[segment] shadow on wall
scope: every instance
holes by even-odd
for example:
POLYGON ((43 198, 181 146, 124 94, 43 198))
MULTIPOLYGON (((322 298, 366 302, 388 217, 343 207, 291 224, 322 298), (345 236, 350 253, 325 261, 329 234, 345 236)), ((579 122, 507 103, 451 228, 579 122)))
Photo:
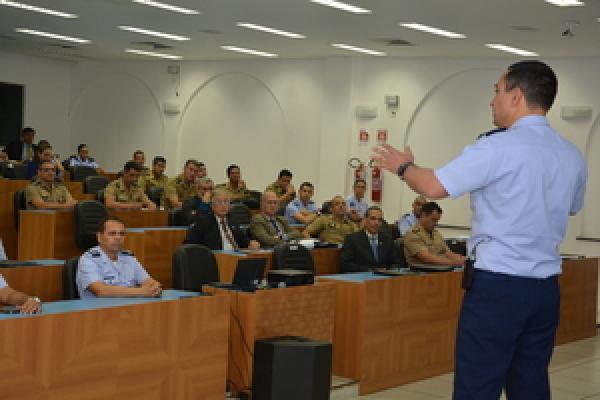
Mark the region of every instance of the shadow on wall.
MULTIPOLYGON (((179 130, 177 159, 181 165, 187 158, 196 158, 206 163, 209 175, 218 183, 225 180, 225 168, 232 163, 240 165, 243 177, 247 179, 248 187, 260 190, 273 181, 278 172, 288 159, 286 120, 281 106, 274 94, 264 83, 251 75, 239 73, 226 73, 212 78, 199 87, 186 105, 179 130)), ((293 152, 302 149, 289 149, 293 152)))

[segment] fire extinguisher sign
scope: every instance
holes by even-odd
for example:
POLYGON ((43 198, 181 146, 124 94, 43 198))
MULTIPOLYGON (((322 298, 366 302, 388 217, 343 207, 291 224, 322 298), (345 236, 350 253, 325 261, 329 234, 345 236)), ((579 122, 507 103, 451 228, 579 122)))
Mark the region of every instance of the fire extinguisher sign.
POLYGON ((386 129, 379 129, 377 132, 377 141, 379 145, 383 145, 387 143, 388 137, 388 130, 386 129))
POLYGON ((369 134, 367 130, 362 129, 359 133, 359 144, 363 145, 367 145, 369 141, 369 134))

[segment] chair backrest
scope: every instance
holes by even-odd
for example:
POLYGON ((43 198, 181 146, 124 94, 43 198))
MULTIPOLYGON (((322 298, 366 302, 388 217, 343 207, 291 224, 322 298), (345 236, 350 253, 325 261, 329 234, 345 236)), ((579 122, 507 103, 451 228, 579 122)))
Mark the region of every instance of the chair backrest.
POLYGON ((248 190, 247 192, 247 196, 246 198, 242 200, 242 203, 246 205, 248 208, 253 209, 259 209, 260 207, 260 202, 262 194, 261 192, 254 190, 248 190))
POLYGON ((71 176, 71 180, 76 181, 85 181, 87 177, 92 176, 97 176, 97 173, 95 169, 91 167, 87 166, 75 166, 71 168, 70 167, 71 176))
POLYGON ((169 226, 183 226, 188 227, 192 224, 194 219, 194 215, 191 209, 187 208, 179 208, 169 211, 169 226))
POLYGON ((77 287, 76 282, 76 277, 78 265, 79 257, 75 257, 65 261, 62 274, 63 298, 65 300, 72 300, 80 298, 77 287))
POLYGON ((245 204, 239 203, 235 203, 237 204, 232 204, 229 212, 227 217, 230 223, 234 225, 246 225, 250 224, 252 214, 249 208, 245 204))
POLYGON ((78 248, 84 251, 92 247, 97 245, 96 233, 99 222, 108 215, 107 210, 103 204, 97 201, 91 200, 84 200, 77 203, 74 208, 75 222, 75 242, 78 248))
POLYGON ((310 251, 300 244, 281 243, 275 246, 272 259, 273 265, 273 269, 289 269, 315 271, 313 257, 310 251))
POLYGON ((96 191, 96 200, 101 203, 104 204, 104 189, 103 189, 96 191))
POLYGON ((147 193, 148 196, 151 201, 154 202, 157 207, 160 207, 161 198, 163 194, 164 190, 164 188, 159 186, 154 186, 149 189, 147 193))
POLYGON ((27 180, 27 172, 28 168, 27 163, 14 163, 3 163, 2 171, 2 175, 6 178, 11 179, 23 180, 27 180))
POLYGON ((97 194, 99 190, 103 190, 109 183, 109 179, 104 176, 100 175, 95 175, 91 176, 87 176, 84 180, 84 193, 89 194, 97 194))
POLYGON ((13 207, 15 227, 16 227, 18 231, 19 224, 19 210, 25 210, 27 207, 25 194, 25 190, 21 189, 16 191, 13 196, 13 207))
POLYGON ((322 206, 321 211, 322 214, 330 214, 332 213, 331 208, 331 201, 329 200, 330 201, 325 201, 322 206))
POLYGON ((201 285, 219 281, 219 275, 218 268, 215 256, 210 249, 204 246, 195 244, 185 244, 178 247, 175 251, 173 257, 172 283, 174 289, 194 291, 201 291, 201 285))

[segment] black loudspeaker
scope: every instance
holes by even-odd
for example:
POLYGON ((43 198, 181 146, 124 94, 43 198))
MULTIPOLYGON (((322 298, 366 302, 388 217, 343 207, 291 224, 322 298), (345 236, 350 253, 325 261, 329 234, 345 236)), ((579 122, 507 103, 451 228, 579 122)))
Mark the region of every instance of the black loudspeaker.
POLYGON ((322 342, 299 337, 279 337, 267 339, 256 340, 254 350, 254 359, 252 389, 252 400, 328 400, 330 396, 332 353, 332 347, 330 343, 322 342))

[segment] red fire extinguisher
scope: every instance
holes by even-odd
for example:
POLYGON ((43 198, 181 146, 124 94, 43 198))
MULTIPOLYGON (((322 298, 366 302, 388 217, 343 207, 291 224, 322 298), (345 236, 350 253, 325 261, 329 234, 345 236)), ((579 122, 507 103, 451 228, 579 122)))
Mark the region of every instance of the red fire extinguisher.
POLYGON ((383 178, 381 169, 375 165, 371 165, 371 200, 375 202, 381 202, 382 194, 382 180, 383 178))

